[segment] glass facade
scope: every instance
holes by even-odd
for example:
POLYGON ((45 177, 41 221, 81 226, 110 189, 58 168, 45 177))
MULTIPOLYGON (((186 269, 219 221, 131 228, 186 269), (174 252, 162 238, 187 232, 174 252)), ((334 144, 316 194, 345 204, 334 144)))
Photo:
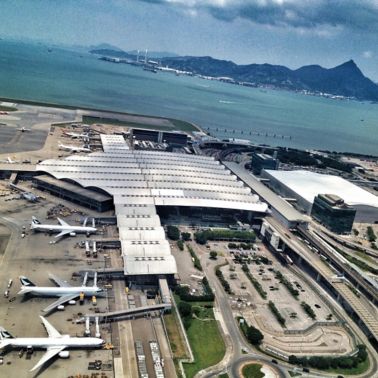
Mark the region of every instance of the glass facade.
POLYGON ((326 227, 331 231, 338 234, 346 234, 351 232, 356 213, 356 209, 349 206, 340 198, 332 195, 321 195, 316 196, 311 211, 311 216, 326 227))
POLYGON ((278 165, 279 163, 277 159, 267 154, 253 153, 252 156, 251 165, 251 169, 253 173, 259 175, 263 169, 273 170, 277 170, 278 169, 278 165))

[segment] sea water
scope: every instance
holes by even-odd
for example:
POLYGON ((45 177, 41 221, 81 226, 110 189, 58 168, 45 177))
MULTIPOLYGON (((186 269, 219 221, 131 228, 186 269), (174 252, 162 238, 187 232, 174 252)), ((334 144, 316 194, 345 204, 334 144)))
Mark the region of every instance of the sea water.
POLYGON ((306 149, 317 149, 378 155, 378 105, 367 102, 328 99, 279 90, 251 88, 186 76, 179 76, 169 73, 144 71, 140 68, 124 64, 116 64, 99 60, 97 56, 81 51, 59 47, 48 47, 42 44, 0 40, 0 97, 12 98, 110 110, 178 118, 194 123, 218 137, 227 138, 249 139, 260 144, 278 145, 306 149))

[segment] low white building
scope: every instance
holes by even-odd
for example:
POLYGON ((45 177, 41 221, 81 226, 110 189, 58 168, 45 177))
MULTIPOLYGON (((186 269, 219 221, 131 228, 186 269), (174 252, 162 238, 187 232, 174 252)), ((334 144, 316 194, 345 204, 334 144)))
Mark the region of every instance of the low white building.
POLYGON ((262 177, 270 181, 266 184, 284 197, 295 198, 299 207, 310 214, 314 199, 317 195, 327 193, 336 195, 343 199, 345 203, 353 207, 357 210, 355 221, 360 222, 373 223, 378 220, 378 197, 354 184, 338 176, 322 174, 304 170, 287 171, 265 170, 262 173, 262 177))

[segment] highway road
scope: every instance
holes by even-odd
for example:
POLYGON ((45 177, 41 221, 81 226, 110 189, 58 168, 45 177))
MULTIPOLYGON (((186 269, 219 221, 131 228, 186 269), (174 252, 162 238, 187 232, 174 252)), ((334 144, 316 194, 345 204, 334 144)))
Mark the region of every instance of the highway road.
MULTIPOLYGON (((295 251, 320 273, 338 292, 354 310, 360 317, 369 329, 374 331, 373 333, 377 331, 378 317, 377 318, 375 308, 363 297, 359 298, 354 295, 344 282, 335 283, 332 278, 336 274, 322 261, 321 261, 318 255, 308 249, 304 244, 300 243, 296 236, 272 218, 270 218, 269 222, 274 229, 279 233, 281 238, 291 249, 295 251)), ((375 377, 378 370, 378 357, 376 352, 361 330, 343 309, 343 317, 347 322, 349 326, 353 331, 366 346, 371 358, 372 364, 368 372, 361 375, 361 377, 375 377)))

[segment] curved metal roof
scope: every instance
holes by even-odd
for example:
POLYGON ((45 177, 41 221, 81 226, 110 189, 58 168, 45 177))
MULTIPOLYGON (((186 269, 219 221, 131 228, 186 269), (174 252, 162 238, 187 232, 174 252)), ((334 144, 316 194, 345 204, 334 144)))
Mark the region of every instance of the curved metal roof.
POLYGON ((125 275, 160 274, 177 274, 176 264, 165 238, 155 206, 179 206, 202 207, 242 210, 265 213, 269 207, 256 196, 224 166, 211 157, 155 151, 142 151, 130 150, 122 136, 114 135, 101 135, 104 152, 96 152, 84 156, 76 155, 61 159, 49 159, 38 164, 37 170, 44 171, 59 179, 70 179, 85 187, 98 187, 113 196, 124 260, 125 275))

